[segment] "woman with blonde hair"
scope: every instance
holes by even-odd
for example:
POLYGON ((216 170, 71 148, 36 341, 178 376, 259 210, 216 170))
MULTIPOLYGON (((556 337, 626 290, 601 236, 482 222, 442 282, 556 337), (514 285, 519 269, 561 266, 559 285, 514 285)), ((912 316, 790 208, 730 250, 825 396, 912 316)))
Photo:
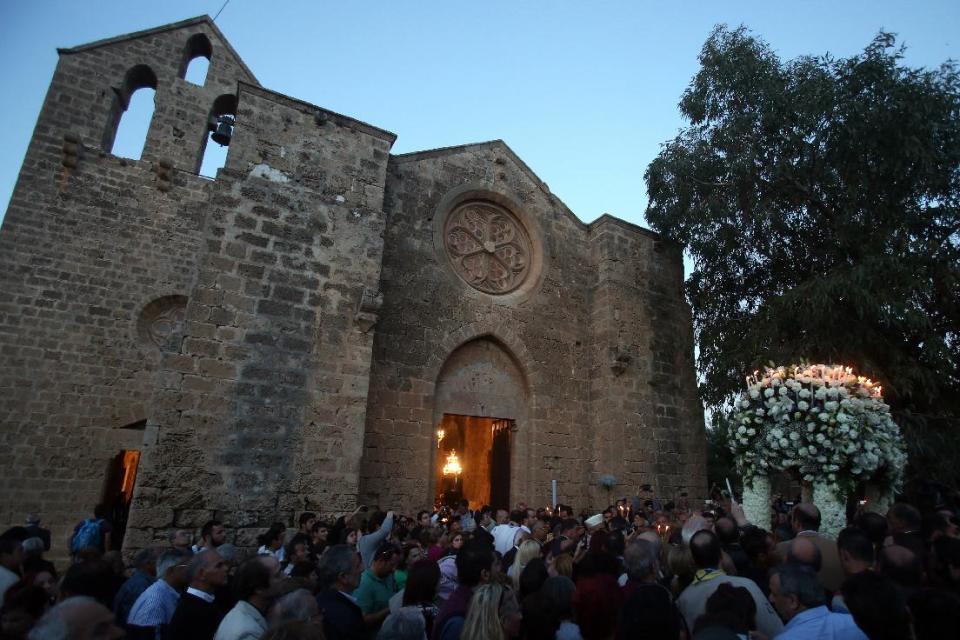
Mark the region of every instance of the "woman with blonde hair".
POLYGON ((485 583, 476 587, 471 598, 469 607, 460 636, 460 640, 505 640, 517 636, 520 630, 521 614, 513 593, 506 587, 497 583, 485 583))
POLYGON ((525 540, 520 544, 513 563, 507 570, 507 575, 512 578, 514 588, 519 590, 519 581, 521 573, 529 561, 540 556, 541 550, 540 544, 533 540, 525 540))

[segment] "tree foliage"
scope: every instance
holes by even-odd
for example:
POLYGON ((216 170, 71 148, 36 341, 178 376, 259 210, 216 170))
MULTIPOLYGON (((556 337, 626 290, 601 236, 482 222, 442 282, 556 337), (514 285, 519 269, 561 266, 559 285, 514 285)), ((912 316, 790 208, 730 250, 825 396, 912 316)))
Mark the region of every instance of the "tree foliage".
MULTIPOLYGON (((703 394, 708 405, 718 410, 743 384, 744 377, 762 364, 818 361, 848 365, 879 381, 899 423, 918 434, 912 463, 940 464, 931 436, 960 453, 957 417, 960 406, 960 84, 960 77, 952 62, 933 70, 907 68, 893 35, 881 32, 860 54, 849 58, 808 56, 785 62, 743 28, 733 30, 720 26, 710 35, 700 54, 701 67, 682 96, 679 108, 690 124, 664 146, 645 174, 650 200, 646 215, 653 228, 685 245, 695 264, 686 291, 693 310, 703 394)), ((951 460, 945 467, 955 484, 959 472, 951 460)))

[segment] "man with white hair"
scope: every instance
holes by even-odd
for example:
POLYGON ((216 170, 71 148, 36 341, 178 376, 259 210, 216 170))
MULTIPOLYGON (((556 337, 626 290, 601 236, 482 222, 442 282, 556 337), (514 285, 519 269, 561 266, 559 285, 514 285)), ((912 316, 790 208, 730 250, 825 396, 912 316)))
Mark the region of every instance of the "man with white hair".
POLYGON ((298 621, 303 622, 314 622, 319 624, 320 613, 318 603, 310 591, 304 588, 300 588, 288 593, 277 600, 272 607, 269 614, 269 621, 272 629, 285 623, 298 621))
POLYGON ((124 637, 124 631, 115 624, 114 617, 110 610, 89 596, 74 596, 66 599, 46 612, 33 628, 28 636, 29 640, 67 640, 87 638, 95 638, 105 640, 113 640, 124 637))

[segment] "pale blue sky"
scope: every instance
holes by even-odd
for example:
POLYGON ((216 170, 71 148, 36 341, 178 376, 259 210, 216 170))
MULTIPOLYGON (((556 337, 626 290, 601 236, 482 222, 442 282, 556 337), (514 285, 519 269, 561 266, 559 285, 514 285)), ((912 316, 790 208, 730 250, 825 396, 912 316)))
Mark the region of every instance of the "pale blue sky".
MULTIPOLYGON (((746 24, 785 58, 826 52, 845 57, 862 49, 881 28, 898 33, 908 47, 907 62, 915 66, 934 66, 951 57, 960 59, 960 1, 789 2, 765 1, 715 2, 549 2, 363 1, 317 2, 231 0, 216 23, 265 87, 357 118, 397 133, 396 153, 503 138, 581 219, 589 221, 606 212, 642 225, 646 199, 642 175, 661 143, 673 137, 682 123, 675 104, 697 68, 697 53, 715 23, 746 24)), ((0 0, 0 117, 0 214, 4 213, 56 61, 55 50, 204 14, 215 15, 223 0, 147 2, 140 0, 0 0)))

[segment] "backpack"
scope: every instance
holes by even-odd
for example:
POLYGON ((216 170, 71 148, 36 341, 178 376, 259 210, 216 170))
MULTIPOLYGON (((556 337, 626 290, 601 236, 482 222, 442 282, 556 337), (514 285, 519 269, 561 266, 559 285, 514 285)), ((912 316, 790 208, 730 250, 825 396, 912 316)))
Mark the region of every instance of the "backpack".
POLYGON ((103 519, 97 519, 89 518, 79 524, 71 542, 71 551, 75 553, 87 548, 96 548, 102 550, 100 525, 103 519))

